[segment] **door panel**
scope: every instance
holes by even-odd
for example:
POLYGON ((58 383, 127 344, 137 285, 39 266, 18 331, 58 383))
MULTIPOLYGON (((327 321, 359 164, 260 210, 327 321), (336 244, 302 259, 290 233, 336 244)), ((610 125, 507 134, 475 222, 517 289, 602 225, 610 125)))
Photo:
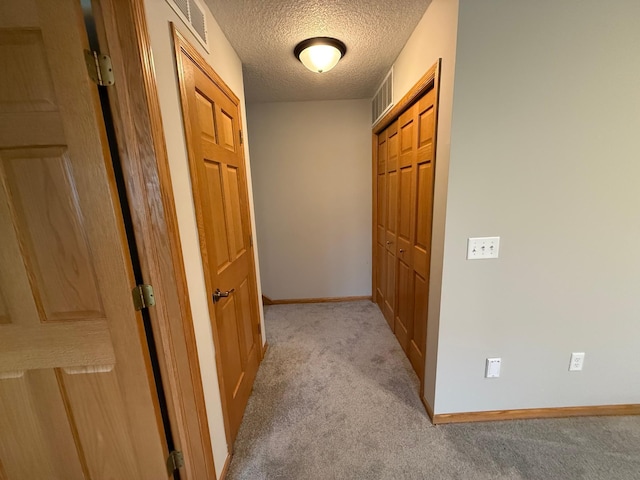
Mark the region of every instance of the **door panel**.
POLYGON ((377 243, 376 247, 377 249, 376 257, 377 265, 377 276, 376 281, 377 295, 376 299, 380 308, 384 313, 384 304, 386 293, 386 284, 387 280, 386 271, 386 250, 384 245, 377 243))
POLYGON ((411 166, 414 161, 416 150, 416 141, 415 120, 416 104, 399 117, 399 127, 400 131, 399 150, 399 164, 400 168, 411 166))
POLYGON ((34 276, 32 282, 37 304, 41 310, 41 318, 45 321, 97 318, 103 318, 104 314, 97 289, 94 266, 89 251, 87 240, 82 231, 82 221, 79 206, 73 197, 75 180, 72 175, 68 150, 58 147, 26 149, 15 150, 2 154, 8 194, 16 219, 22 222, 19 229, 26 259, 34 276))
POLYGON ((386 295, 386 252, 385 248, 386 230, 385 222, 386 214, 386 172, 377 173, 377 207, 376 230, 376 249, 377 253, 376 286, 376 300, 382 312, 384 310, 384 303, 386 295))
POLYGON ((396 285, 396 258, 393 252, 386 250, 385 255, 386 262, 385 266, 386 272, 386 293, 383 312, 392 330, 395 330, 394 320, 396 285))
POLYGON ((398 122, 394 122, 388 127, 386 131, 387 143, 387 165, 386 172, 393 172, 397 170, 398 166, 398 122))
POLYGON ((411 267, 406 264, 400 259, 397 263, 398 267, 397 278, 397 300, 395 322, 395 333, 398 340, 404 351, 408 354, 409 348, 409 342, 412 329, 413 299, 412 291, 413 293, 412 283, 413 271, 411 267))
POLYGON ((386 175, 383 173, 377 175, 377 241, 383 245, 385 244, 386 232, 386 203, 387 199, 386 194, 386 175))
POLYGON ((378 136, 378 147, 377 164, 377 168, 378 174, 382 174, 382 173, 386 172, 387 166, 386 168, 387 156, 387 131, 385 131, 378 136))
POLYGON ((410 338, 408 355, 413 367, 419 378, 423 378, 424 367, 425 363, 426 335, 428 299, 428 281, 416 273, 413 279, 413 283, 412 295, 414 306, 414 319, 412 333, 410 338))
POLYGON ((248 196, 243 151, 239 143, 240 133, 239 101, 200 56, 174 31, 183 110, 189 155, 190 168, 206 284, 209 295, 209 309, 216 347, 216 359, 228 442, 231 450, 240 425, 262 354, 262 341, 260 336, 257 291, 249 215, 248 196), (217 290, 229 293, 225 298, 213 299, 213 293, 217 290))
POLYGON ((398 175, 397 171, 387 173, 387 202, 386 225, 386 246, 388 250, 395 252, 396 240, 397 218, 398 186, 398 175))
POLYGON ((88 78, 83 51, 88 45, 79 1, 12 0, 3 2, 0 23, 0 192, 0 317, 0 461, 3 480, 108 478, 151 479, 166 478, 166 448, 142 321, 134 309, 130 291, 135 285, 97 91, 88 78))
POLYGON ((412 265, 412 253, 411 244, 413 224, 412 220, 415 208, 414 175, 414 169, 412 164, 399 170, 399 191, 398 214, 397 251, 397 256, 408 265, 412 265))

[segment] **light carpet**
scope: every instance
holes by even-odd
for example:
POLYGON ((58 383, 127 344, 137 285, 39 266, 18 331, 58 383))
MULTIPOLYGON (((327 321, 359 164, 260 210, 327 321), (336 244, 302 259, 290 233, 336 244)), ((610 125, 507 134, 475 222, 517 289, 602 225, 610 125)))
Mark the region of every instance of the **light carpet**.
POLYGON ((546 420, 535 420, 432 426, 418 396, 418 379, 379 310, 371 301, 345 303, 268 306, 265 310, 269 349, 259 371, 235 445, 235 451, 227 477, 231 480, 286 479, 411 479, 458 480, 485 479, 640 480, 640 417, 598 417, 546 420))

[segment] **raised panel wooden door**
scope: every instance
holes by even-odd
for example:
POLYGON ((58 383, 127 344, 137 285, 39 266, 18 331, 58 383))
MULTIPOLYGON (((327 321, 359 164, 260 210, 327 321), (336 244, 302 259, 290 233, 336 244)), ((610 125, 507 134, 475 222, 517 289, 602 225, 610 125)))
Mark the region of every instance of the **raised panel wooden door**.
POLYGON ((434 88, 421 98, 417 105, 416 119, 417 129, 417 152, 414 164, 416 172, 415 179, 415 204, 414 223, 415 227, 412 232, 413 284, 414 312, 414 320, 409 343, 409 358, 419 377, 423 376, 425 358, 429 280, 434 181, 435 127, 436 109, 434 88))
POLYGON ((415 162, 417 150, 417 134, 415 126, 416 120, 417 105, 416 104, 399 117, 398 124, 399 151, 398 172, 399 177, 398 188, 398 215, 396 240, 397 274, 397 299, 395 313, 395 334, 404 351, 408 354, 413 322, 414 303, 413 298, 413 269, 411 241, 414 224, 415 197, 414 182, 415 162))
POLYGON ((83 51, 87 44, 80 2, 69 0, 4 0, 0 7, 0 227, 0 437, 0 476, 3 480, 32 479, 167 479, 165 443, 142 321, 134 309, 131 296, 134 281, 96 87, 88 78, 83 51))
POLYGON ((216 357, 228 438, 231 449, 238 431, 262 355, 262 343, 260 334, 257 292, 243 147, 240 142, 240 125, 239 102, 201 57, 176 33, 176 40, 185 126, 187 134, 194 199, 197 215, 206 284, 209 292, 209 308, 216 341, 216 357))
POLYGON ((386 129, 387 147, 386 190, 386 215, 385 246, 386 250, 385 254, 386 260, 385 264, 386 274, 386 292, 383 312, 385 317, 393 330, 395 331, 394 314, 396 307, 396 296, 397 292, 396 283, 396 273, 397 269, 396 260, 396 244, 398 217, 398 172, 397 168, 398 162, 398 125, 395 121, 386 129))
POLYGON ((387 183, 386 168, 387 149, 386 136, 386 132, 378 136, 376 174, 376 229, 376 242, 375 246, 376 250, 376 258, 375 301, 384 312, 384 304, 387 290, 386 263, 386 250, 385 246, 386 230, 386 208, 387 196, 386 187, 387 183))

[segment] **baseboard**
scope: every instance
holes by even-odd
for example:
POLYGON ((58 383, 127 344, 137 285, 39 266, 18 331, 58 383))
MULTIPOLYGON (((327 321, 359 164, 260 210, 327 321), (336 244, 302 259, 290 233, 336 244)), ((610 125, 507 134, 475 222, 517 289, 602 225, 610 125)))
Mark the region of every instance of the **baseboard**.
POLYGON ((318 303, 345 302, 366 300, 370 300, 373 298, 370 296, 360 296, 338 297, 309 298, 293 299, 284 299, 274 300, 267 297, 263 295, 263 305, 274 305, 295 304, 318 303))
POLYGON ((228 454, 223 468, 219 477, 219 480, 223 480, 226 478, 232 457, 232 454, 228 454))
POLYGON ((434 416, 433 409, 424 397, 423 395, 420 395, 420 398, 432 423, 434 423, 434 416))
POLYGON ((262 348, 262 358, 264 358, 266 354, 267 350, 269 346, 268 342, 265 342, 265 343, 262 348))
MULTIPOLYGON (((432 416, 432 420, 434 424, 498 421, 506 420, 527 419, 562 418, 567 417, 590 416, 611 416, 640 415, 640 404, 626 404, 622 405, 610 405, 575 407, 545 408, 529 409, 503 410, 445 414, 437 414, 432 416)), ((429 405, 425 401, 425 406, 429 405)))

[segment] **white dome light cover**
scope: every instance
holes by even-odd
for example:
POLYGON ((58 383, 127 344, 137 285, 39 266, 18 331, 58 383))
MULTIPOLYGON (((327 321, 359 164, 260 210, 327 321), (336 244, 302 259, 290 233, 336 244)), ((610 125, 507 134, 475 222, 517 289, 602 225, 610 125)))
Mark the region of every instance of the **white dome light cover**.
POLYGON ((294 48, 294 54, 301 62, 305 67, 314 72, 319 73, 327 72, 333 68, 346 53, 346 47, 344 43, 334 38, 326 37, 314 37, 301 42, 294 48))

